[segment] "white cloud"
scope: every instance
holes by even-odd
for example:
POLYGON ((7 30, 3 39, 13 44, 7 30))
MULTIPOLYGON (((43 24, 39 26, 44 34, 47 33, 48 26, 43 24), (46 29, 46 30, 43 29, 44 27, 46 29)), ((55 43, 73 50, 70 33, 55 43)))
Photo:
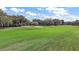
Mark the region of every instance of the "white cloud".
POLYGON ((52 10, 57 11, 67 11, 63 9, 65 8, 53 7, 48 7, 45 9, 52 11, 52 10))
POLYGON ((41 8, 36 8, 41 11, 43 9, 41 8))
POLYGON ((3 7, 5 8, 2 8, 3 11, 7 10, 7 8, 3 7))
POLYGON ((77 19, 79 19, 79 17, 76 16, 69 13, 68 12, 68 11, 63 8, 48 8, 50 9, 46 8, 46 10, 49 10, 47 11, 53 14, 50 16, 46 14, 37 13, 39 14, 37 14, 29 11, 26 13, 32 16, 34 16, 34 18, 44 19, 47 18, 53 18, 54 19, 55 18, 62 19, 66 21, 73 21, 77 19), (42 16, 41 17, 41 15, 42 15, 42 16))
POLYGON ((20 12, 25 12, 25 10, 23 9, 19 9, 20 12))
POLYGON ((28 11, 25 13, 32 16, 36 16, 37 14, 30 11, 28 11))
POLYGON ((69 14, 70 13, 66 12, 68 11, 63 8, 58 8, 54 7, 56 8, 52 7, 49 7, 45 9, 52 13, 58 16, 58 15, 61 16, 65 16, 69 14))
POLYGON ((16 8, 13 8, 9 9, 17 13, 22 13, 26 11, 24 9, 16 8))
POLYGON ((8 10, 8 9, 4 7, 0 7, 0 9, 4 11, 8 10))
POLYGON ((58 16, 63 16, 61 17, 69 15, 68 13, 60 11, 54 11, 53 13, 58 16))
POLYGON ((11 8, 11 10, 17 13, 18 13, 18 9, 16 8, 11 8))
MULTIPOLYGON (((79 17, 74 15, 69 15, 69 20, 73 21, 78 20, 79 20, 79 17)), ((67 20, 67 19, 66 18, 66 20, 67 20)))
MULTIPOLYGON (((29 11, 25 11, 25 9, 21 8, 11 8, 9 9, 15 12, 16 13, 12 13, 16 15, 18 14, 22 15, 26 17, 26 15, 29 19, 32 15, 32 18, 36 18, 34 17, 42 19, 47 18, 55 18, 64 19, 66 21, 73 21, 77 19, 79 19, 79 17, 75 15, 69 14, 71 13, 67 12, 69 11, 64 8, 60 8, 52 7, 47 7, 49 8, 44 9, 49 11, 47 12, 53 14, 51 16, 48 14, 44 14, 40 13, 41 12, 42 8, 40 10, 39 8, 40 12, 38 13, 35 13, 32 11, 33 12, 29 11)), ((8 13, 8 11, 7 8, 2 8, 4 7, 0 8, 5 11, 6 9, 8 13)), ((38 9, 38 8, 37 7, 37 9, 38 9)), ((10 13, 9 12, 9 14, 10 14, 10 13)))
POLYGON ((50 18, 55 18, 64 19, 66 21, 73 21, 77 19, 78 19, 78 17, 69 13, 68 10, 67 10, 63 8, 58 8, 54 7, 56 8, 52 7, 49 7, 45 9, 49 11, 48 12, 52 13, 52 17, 50 18), (54 14, 54 15, 53 16, 53 14, 54 14))
POLYGON ((50 18, 52 17, 44 14, 41 14, 40 17, 42 15, 43 18, 50 18))

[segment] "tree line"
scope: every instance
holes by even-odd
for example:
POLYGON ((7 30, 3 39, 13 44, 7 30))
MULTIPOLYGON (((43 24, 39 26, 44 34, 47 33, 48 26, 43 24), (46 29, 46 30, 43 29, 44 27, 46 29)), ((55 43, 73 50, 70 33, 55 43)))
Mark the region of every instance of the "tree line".
POLYGON ((27 26, 25 25, 29 26, 27 25, 40 26, 45 26, 56 25, 54 26, 61 25, 79 25, 79 20, 78 20, 71 22, 72 21, 68 22, 70 21, 66 22, 64 20, 56 19, 47 18, 43 20, 39 19, 32 19, 32 21, 29 20, 23 16, 22 15, 18 16, 12 15, 13 16, 8 15, 5 13, 0 9, 0 28, 3 27, 12 27, 23 26, 27 26))

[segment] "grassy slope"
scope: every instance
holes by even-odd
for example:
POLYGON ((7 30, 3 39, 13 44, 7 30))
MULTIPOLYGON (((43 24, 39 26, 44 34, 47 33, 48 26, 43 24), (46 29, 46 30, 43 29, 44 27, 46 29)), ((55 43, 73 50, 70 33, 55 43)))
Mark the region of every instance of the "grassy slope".
POLYGON ((73 50, 76 51, 74 50, 79 50, 79 27, 77 26, 51 26, 47 27, 22 27, 18 28, 20 27, 16 28, 1 29, 0 30, 0 50, 27 50, 32 51, 30 50, 35 51, 39 50, 38 51, 40 50, 45 51, 50 50, 48 51, 54 50, 52 51, 58 50, 56 51, 69 50, 67 51, 71 50, 69 51, 73 50))

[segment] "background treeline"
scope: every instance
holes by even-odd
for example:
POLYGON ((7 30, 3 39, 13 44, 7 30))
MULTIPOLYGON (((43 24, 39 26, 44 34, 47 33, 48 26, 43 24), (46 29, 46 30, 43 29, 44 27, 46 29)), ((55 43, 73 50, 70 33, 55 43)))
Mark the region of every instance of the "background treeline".
POLYGON ((73 21, 74 22, 69 21, 71 22, 67 21, 69 22, 64 22, 64 20, 55 19, 47 18, 43 20, 41 19, 34 19, 31 21, 26 18, 23 16, 22 15, 18 16, 13 15, 13 16, 8 15, 5 13, 0 9, 0 27, 12 27, 23 26, 30 25, 39 26, 43 26, 56 25, 54 26, 59 25, 79 25, 79 20, 73 21))

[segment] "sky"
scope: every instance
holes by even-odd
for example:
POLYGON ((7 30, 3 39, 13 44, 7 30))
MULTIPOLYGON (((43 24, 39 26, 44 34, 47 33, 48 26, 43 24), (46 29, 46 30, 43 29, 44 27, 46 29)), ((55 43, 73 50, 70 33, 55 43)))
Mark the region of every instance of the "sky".
POLYGON ((29 19, 29 20, 33 20, 31 19, 35 18, 43 19, 48 18, 57 18, 62 19, 66 21, 73 21, 77 19, 79 19, 79 11, 78 13, 79 7, 79 0, 0 0, 0 9, 1 9, 9 15, 22 15, 29 19))
POLYGON ((79 7, 6 7, 1 9, 3 10, 3 11, 9 15, 22 15, 26 17, 27 19, 31 20, 35 18, 43 19, 48 18, 53 18, 51 19, 57 18, 62 19, 66 21, 73 21, 79 19, 79 7))

